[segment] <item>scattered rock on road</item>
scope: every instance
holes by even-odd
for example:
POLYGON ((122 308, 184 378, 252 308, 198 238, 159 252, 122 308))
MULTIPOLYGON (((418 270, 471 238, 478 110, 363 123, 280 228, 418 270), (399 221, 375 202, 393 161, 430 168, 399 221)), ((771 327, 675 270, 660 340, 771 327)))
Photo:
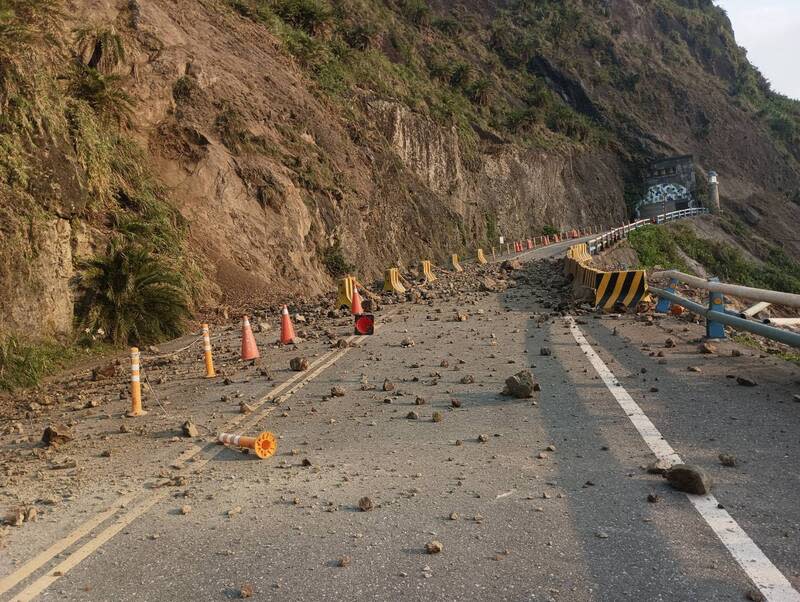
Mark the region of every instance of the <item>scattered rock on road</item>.
POLYGON ((717 351, 717 347, 710 343, 706 342, 700 345, 699 349, 700 353, 705 354, 715 354, 717 351))
MULTIPOLYGON (((454 408, 459 408, 462 406, 462 402, 458 399, 455 398, 451 399, 451 406, 454 408)), ((800 399, 796 399, 796 401, 800 401, 800 399)))
POLYGON ((344 397, 347 391, 343 388, 338 386, 334 386, 333 388, 332 386, 330 393, 332 397, 344 397))
POLYGON ((647 495, 647 501, 650 503, 656 503, 660 502, 661 498, 657 494, 651 493, 647 495))
POLYGON ((460 379, 461 384, 473 384, 475 381, 474 377, 471 375, 466 375, 460 379))
POLYGON ((251 598, 254 593, 254 587, 250 584, 243 584, 240 588, 239 593, 239 597, 242 599, 251 598))
POLYGON ((374 506, 372 499, 366 496, 360 499, 358 503, 358 508, 359 506, 360 511, 364 512, 372 510, 374 506))
POLYGON ((505 388, 501 394, 511 396, 517 399, 524 399, 533 397, 534 385, 532 373, 528 370, 523 370, 505 380, 505 388))
POLYGON ((664 459, 659 459, 647 465, 646 469, 649 474, 655 474, 664 475, 671 466, 670 462, 664 459))
POLYGON ((552 353, 550 348, 548 347, 544 347, 540 348, 540 355, 543 356, 551 356, 552 353))
POLYGON ((414 411, 410 411, 406 416, 407 419, 412 420, 417 420, 419 419, 419 415, 418 413, 414 411))
POLYGON ((386 378, 383 384, 383 391, 387 392, 396 390, 395 389, 395 387, 394 383, 387 379, 386 378))
POLYGON ((199 432, 196 425, 190 421, 185 421, 182 426, 182 433, 184 437, 195 438, 199 436, 199 432))
POLYGON ((308 370, 309 364, 308 360, 304 357, 295 357, 290 360, 290 370, 297 372, 304 371, 308 370))
POLYGON ((443 544, 437 540, 433 540, 425 545, 425 550, 427 554, 437 554, 442 552, 443 548, 443 544))
POLYGON ((437 411, 433 413, 432 417, 432 421, 435 422, 442 422, 443 418, 443 414, 441 412, 437 411))
POLYGON ((489 439, 489 436, 485 434, 480 434, 478 437, 478 441, 482 443, 487 443, 489 439))
POLYGON ((68 442, 73 439, 73 433, 66 425, 49 425, 44 430, 42 437, 42 442, 49 446, 57 446, 68 442))
POLYGON ((729 454, 719 454, 719 460, 722 466, 729 467, 736 467, 736 456, 729 454))
POLYGON ((350 566, 351 562, 351 558, 348 556, 343 556, 337 560, 337 566, 341 568, 344 568, 350 566))
POLYGON ((674 488, 684 492, 699 495, 704 495, 710 492, 712 484, 711 477, 702 468, 693 465, 680 464, 672 466, 664 475, 674 488))
POLYGON ((740 386, 753 387, 757 386, 757 382, 752 379, 746 377, 740 376, 736 379, 737 382, 740 386))

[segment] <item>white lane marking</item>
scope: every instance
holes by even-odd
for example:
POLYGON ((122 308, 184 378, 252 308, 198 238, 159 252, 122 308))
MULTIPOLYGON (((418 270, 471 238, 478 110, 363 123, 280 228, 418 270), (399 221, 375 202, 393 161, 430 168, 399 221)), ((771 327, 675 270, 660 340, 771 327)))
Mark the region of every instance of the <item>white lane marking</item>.
MULTIPOLYGON (((686 494, 691 503, 732 555, 747 575, 769 602, 800 602, 800 594, 772 562, 766 556, 726 510, 718 507, 718 502, 713 495, 701 496, 686 494)), ((571 333, 609 390, 626 413, 648 446, 659 459, 666 459, 674 463, 682 463, 681 459, 638 405, 619 382, 613 373, 593 349, 572 317, 567 317, 571 333)))

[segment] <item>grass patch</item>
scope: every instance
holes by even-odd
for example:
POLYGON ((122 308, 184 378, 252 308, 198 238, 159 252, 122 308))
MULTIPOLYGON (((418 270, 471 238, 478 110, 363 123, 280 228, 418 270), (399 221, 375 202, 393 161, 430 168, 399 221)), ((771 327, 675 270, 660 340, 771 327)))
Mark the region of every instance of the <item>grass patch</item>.
POLYGON ((737 332, 732 334, 730 338, 734 341, 742 345, 761 352, 767 353, 782 360, 795 363, 800 365, 800 353, 792 351, 777 349, 764 345, 759 339, 748 333, 741 333, 737 332))
POLYGON ((641 267, 650 269, 656 266, 678 269, 685 272, 691 272, 681 256, 681 251, 702 265, 709 274, 719 277, 723 281, 740 285, 800 294, 800 263, 791 258, 779 247, 769 247, 761 258, 765 262, 760 265, 746 259, 738 249, 728 244, 700 238, 687 225, 676 225, 669 228, 646 226, 631 233, 628 240, 633 249, 637 251, 641 267))

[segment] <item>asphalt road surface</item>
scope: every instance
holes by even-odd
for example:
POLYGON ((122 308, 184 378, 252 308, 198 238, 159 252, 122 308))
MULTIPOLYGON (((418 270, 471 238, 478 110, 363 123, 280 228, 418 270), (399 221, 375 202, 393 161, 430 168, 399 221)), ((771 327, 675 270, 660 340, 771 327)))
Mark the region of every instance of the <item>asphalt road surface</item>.
MULTIPOLYGON (((146 435, 130 434, 130 446, 113 452, 114 474, 106 473, 98 453, 106 441, 96 433, 92 453, 73 452, 88 469, 70 497, 41 508, 38 521, 7 529, 0 561, 0 600, 227 600, 251 594, 255 600, 692 600, 800 600, 800 412, 798 367, 726 341, 712 355, 697 352, 703 326, 671 316, 647 321, 635 316, 552 315, 548 269, 532 260, 528 276, 506 292, 442 293, 435 300, 387 306, 379 313, 379 332, 342 349, 310 343, 299 351, 268 349, 265 360, 283 368, 293 355, 307 354, 312 366, 303 374, 278 369, 270 383, 234 371, 229 385, 196 378, 175 379, 167 405, 132 424, 150 425, 146 435), (645 469, 666 446, 686 462, 705 468, 714 479, 713 498, 687 496, 645 469), (232 432, 273 431, 279 438, 279 452, 267 461, 213 444, 213 432, 232 422, 232 432), (500 396, 506 377, 529 368, 542 389, 530 400, 500 396), (174 425, 178 408, 209 428, 193 441, 174 437, 165 425, 174 425), (239 414, 237 394, 254 405, 252 414, 239 414), (735 455, 735 467, 722 466, 718 454, 735 455), (757 381, 755 388, 738 385, 736 375, 757 381), (426 543, 441 542, 441 553, 427 554, 426 543), (371 510, 358 508, 364 496, 371 500, 371 510), (332 386, 345 389, 342 397, 331 397, 332 386)), ((124 405, 81 427, 114 430, 124 405)), ((566 244, 525 254, 527 260, 562 254, 566 244)), ((346 318, 331 327, 349 335, 346 318)), ((57 490, 49 473, 41 478, 57 490)))

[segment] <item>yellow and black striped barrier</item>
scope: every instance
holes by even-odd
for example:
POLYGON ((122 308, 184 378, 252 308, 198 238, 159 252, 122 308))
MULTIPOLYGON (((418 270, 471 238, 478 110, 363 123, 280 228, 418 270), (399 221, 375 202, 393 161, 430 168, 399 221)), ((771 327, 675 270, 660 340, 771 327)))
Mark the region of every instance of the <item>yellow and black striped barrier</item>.
POLYGON ((626 307, 636 307, 647 293, 647 285, 646 274, 644 270, 630 270, 609 272, 598 270, 590 266, 591 256, 586 243, 573 246, 568 250, 565 265, 565 271, 572 276, 574 284, 593 290, 594 294, 594 305, 605 310, 610 310, 619 305, 626 307))
POLYGON ((399 268, 390 268, 385 272, 384 285, 383 290, 387 292, 394 292, 400 294, 404 294, 406 291, 400 280, 399 268))
POLYGON ((424 276, 425 282, 429 284, 435 282, 437 278, 432 270, 432 262, 429 260, 422 260, 421 264, 423 276, 424 276))

